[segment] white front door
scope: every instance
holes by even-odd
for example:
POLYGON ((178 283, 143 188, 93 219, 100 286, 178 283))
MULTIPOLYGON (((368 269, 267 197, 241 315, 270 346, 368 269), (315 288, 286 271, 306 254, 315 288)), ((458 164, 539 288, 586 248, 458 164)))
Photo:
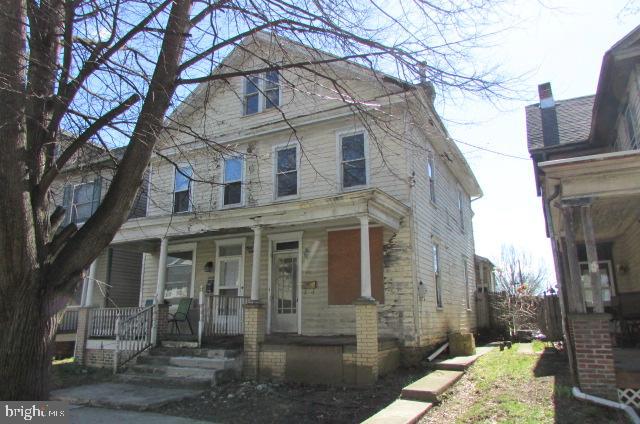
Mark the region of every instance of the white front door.
POLYGON ((297 332, 298 294, 298 252, 296 251, 281 252, 273 251, 272 268, 272 296, 271 300, 272 322, 272 332, 286 332, 290 333, 297 332))

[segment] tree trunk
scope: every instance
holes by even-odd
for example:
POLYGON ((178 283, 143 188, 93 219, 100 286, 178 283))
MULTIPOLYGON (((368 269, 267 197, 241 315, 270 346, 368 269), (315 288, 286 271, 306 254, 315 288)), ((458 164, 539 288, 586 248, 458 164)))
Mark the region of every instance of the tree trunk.
POLYGON ((46 287, 46 281, 41 281, 35 277, 19 290, 9 294, 3 301, 3 308, 7 308, 6 313, 9 319, 2 322, 3 329, 0 333, 0 375, 3 382, 0 386, 0 400, 46 400, 48 396, 51 362, 53 354, 54 340, 58 317, 56 305, 63 302, 55 302, 53 294, 44 292, 37 296, 33 293, 40 291, 37 287, 46 287))

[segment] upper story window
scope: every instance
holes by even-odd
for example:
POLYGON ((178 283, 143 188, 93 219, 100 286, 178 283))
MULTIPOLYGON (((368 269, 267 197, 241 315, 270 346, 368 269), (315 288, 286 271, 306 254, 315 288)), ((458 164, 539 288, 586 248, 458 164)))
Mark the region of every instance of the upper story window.
POLYGON ((290 145, 279 148, 276 148, 275 154, 276 158, 275 181, 276 198, 280 198, 292 196, 296 196, 298 193, 298 149, 297 145, 290 145))
POLYGON ((443 307, 442 295, 441 282, 441 277, 439 259, 439 245, 434 243, 432 248, 433 260, 433 264, 435 285, 436 299, 436 304, 439 309, 443 307))
POLYGON ((430 198, 432 202, 436 202, 435 179, 435 175, 434 158, 432 154, 429 154, 427 161, 427 175, 429 184, 430 198))
POLYGON ((277 71, 270 71, 263 74, 249 76, 245 78, 244 89, 244 115, 249 115, 279 106, 280 102, 280 94, 279 75, 277 71))
POLYGON ((241 205, 242 201, 242 187, 243 165, 243 159, 236 157, 234 158, 228 158, 224 160, 223 181, 223 206, 241 205))
POLYGON ((460 225, 461 230, 464 231, 465 226, 464 223, 464 217, 465 219, 464 212, 464 196, 463 192, 460 188, 458 191, 458 206, 460 225))
POLYGON ((356 134, 340 136, 340 150, 341 156, 340 161, 341 183, 343 189, 365 186, 367 183, 367 174, 366 151, 365 138, 364 133, 356 133, 356 134))
POLYGON ((466 307, 467 309, 471 309, 470 291, 468 273, 468 262, 466 257, 463 257, 462 260, 463 271, 463 275, 465 287, 465 293, 466 307))
POLYGON ((184 166, 175 169, 174 189, 173 210, 174 213, 187 212, 191 210, 191 182, 193 174, 193 170, 191 166, 184 166))
POLYGON ((65 222, 68 223, 72 222, 77 224, 81 224, 87 221, 100 204, 101 196, 101 178, 99 177, 91 182, 82 183, 73 185, 69 184, 64 187, 63 200, 63 206, 66 210, 66 215, 65 222))
POLYGON ((633 103, 628 103, 626 107, 625 106, 624 116, 628 138, 630 149, 640 149, 640 130, 638 121, 640 118, 640 114, 637 110, 633 103))

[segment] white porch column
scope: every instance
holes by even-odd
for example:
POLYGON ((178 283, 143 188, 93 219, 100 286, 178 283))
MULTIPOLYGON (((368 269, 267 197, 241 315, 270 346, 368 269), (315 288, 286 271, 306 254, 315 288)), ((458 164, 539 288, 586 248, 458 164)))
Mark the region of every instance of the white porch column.
POLYGON ((360 222, 360 232, 361 256, 360 260, 361 278, 361 297, 364 298, 371 299, 372 297, 371 281, 370 258, 369 227, 369 216, 359 216, 360 222))
POLYGON ((157 280, 156 303, 159 304, 164 304, 164 297, 166 282, 166 268, 167 262, 168 240, 165 236, 161 239, 159 261, 158 265, 157 280))
POLYGON ((253 255, 252 270, 251 291, 251 295, 250 300, 253 302, 257 302, 259 299, 259 292, 260 270, 261 250, 262 226, 256 226, 252 228, 254 232, 253 255))
POLYGON ((96 272, 96 261, 94 260, 90 265, 88 278, 86 280, 86 291, 84 301, 84 306, 92 306, 93 302, 93 295, 95 282, 96 272))

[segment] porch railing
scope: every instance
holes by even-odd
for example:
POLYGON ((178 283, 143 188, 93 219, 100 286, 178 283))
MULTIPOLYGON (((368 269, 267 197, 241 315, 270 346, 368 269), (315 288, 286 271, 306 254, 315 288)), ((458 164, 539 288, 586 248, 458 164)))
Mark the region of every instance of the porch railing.
POLYGON ((127 316, 123 314, 117 314, 115 324, 116 346, 114 356, 113 370, 116 374, 118 369, 152 346, 152 336, 153 316, 154 304, 141 310, 133 315, 127 316))
POLYGON ((70 333, 74 333, 77 331, 78 317, 78 309, 66 309, 63 316, 57 327, 57 334, 70 333))
POLYGON ((90 311, 90 316, 89 337, 111 338, 115 338, 116 334, 115 329, 116 319, 119 315, 122 318, 127 318, 136 314, 144 308, 138 307, 125 307, 123 308, 98 308, 90 311))
POLYGON ((250 298, 242 296, 226 296, 200 293, 200 316, 199 335, 201 340, 202 336, 237 335, 243 334, 244 326, 244 306, 250 298))

